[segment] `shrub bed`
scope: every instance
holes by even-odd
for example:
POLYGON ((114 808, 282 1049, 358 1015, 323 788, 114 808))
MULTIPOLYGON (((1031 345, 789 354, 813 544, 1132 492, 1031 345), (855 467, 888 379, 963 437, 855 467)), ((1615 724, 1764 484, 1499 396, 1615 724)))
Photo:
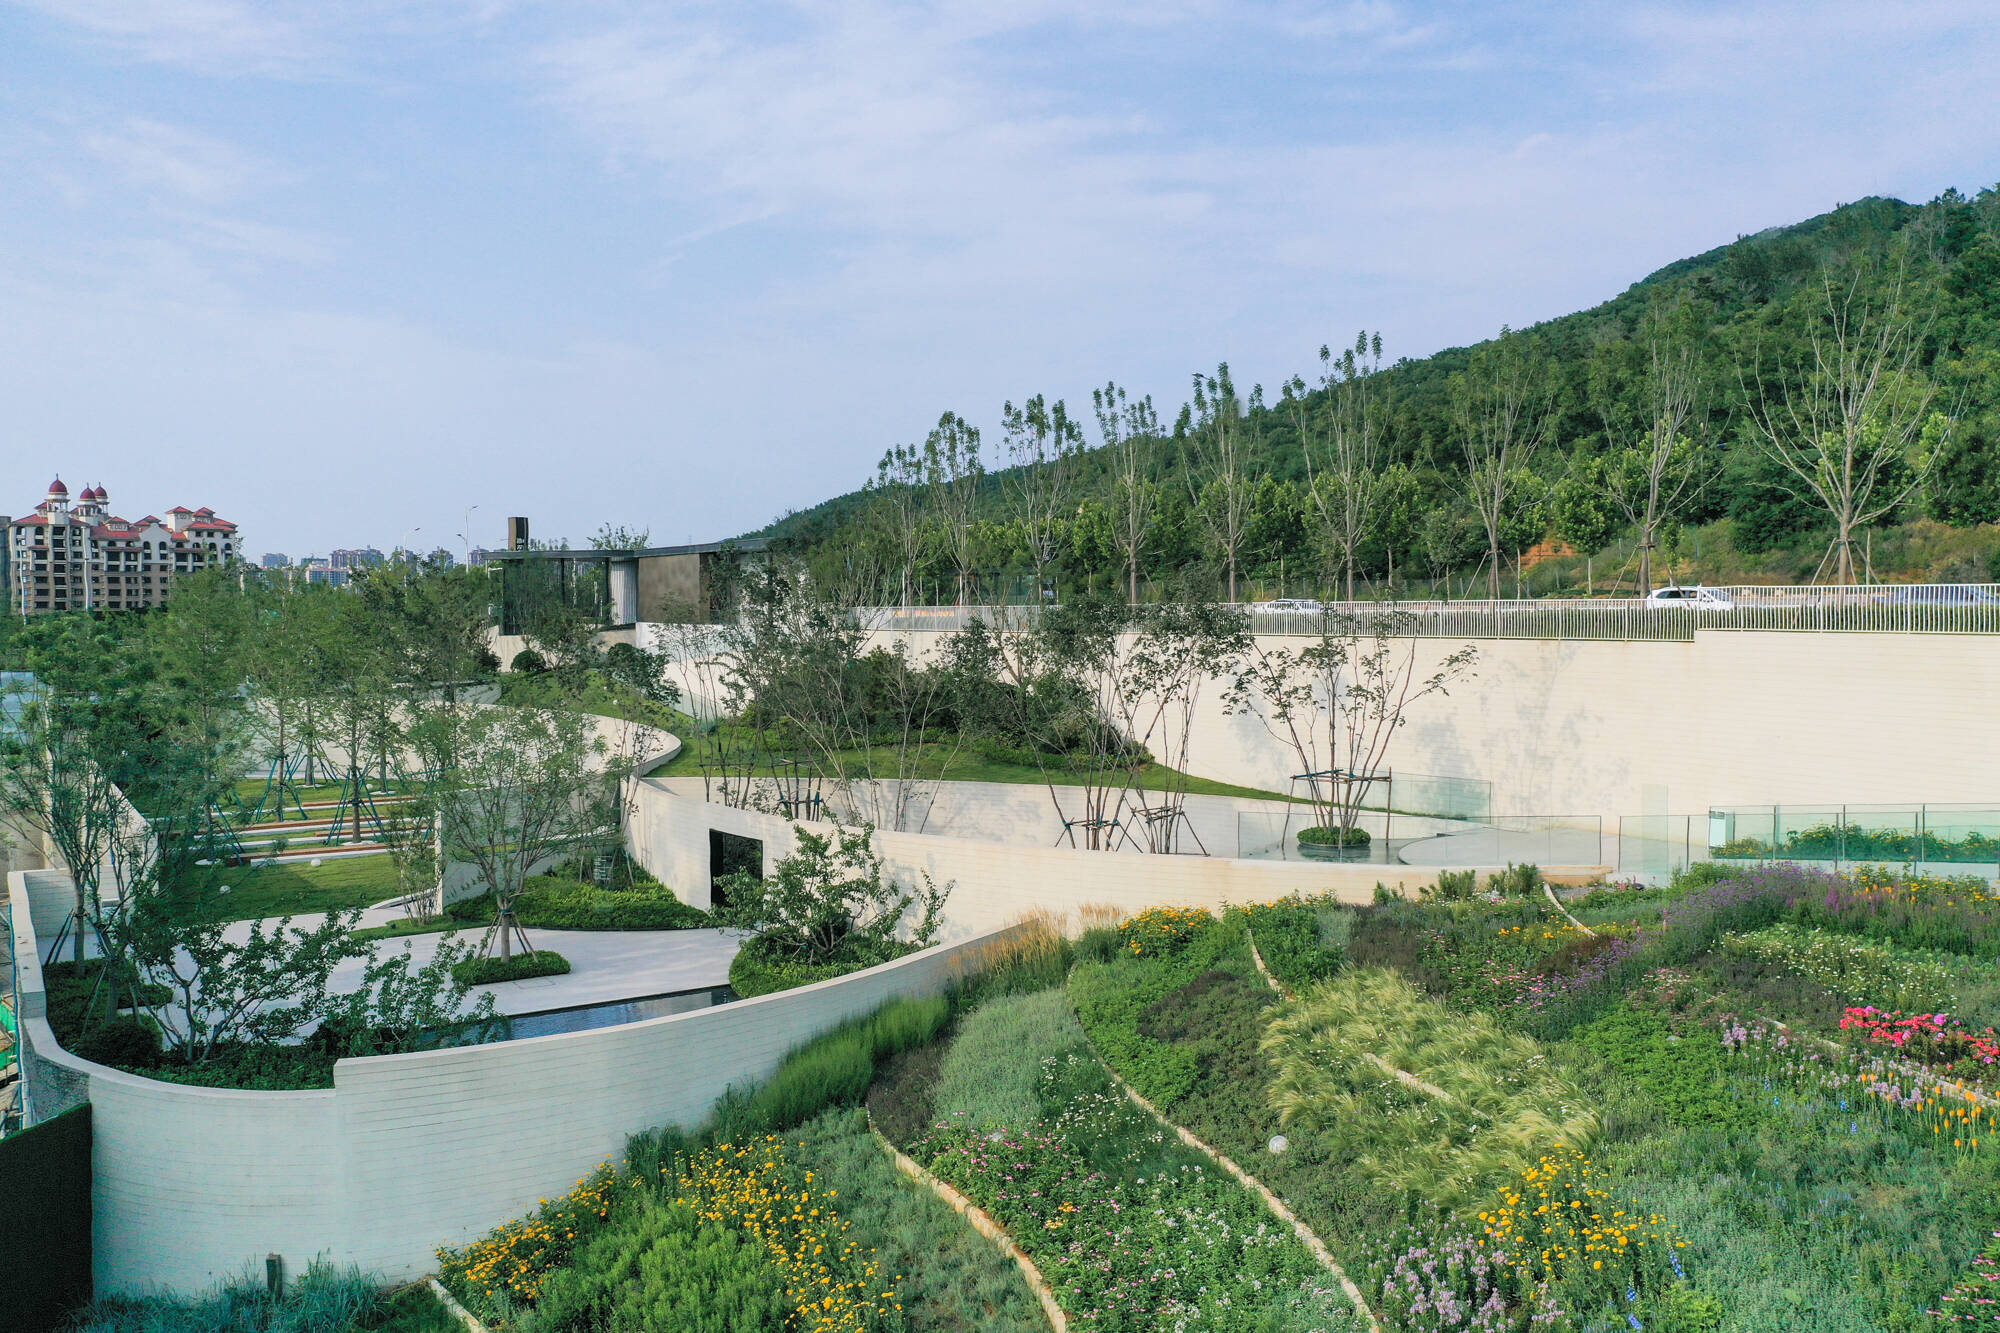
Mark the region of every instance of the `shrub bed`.
POLYGON ((817 964, 807 963, 777 954, 763 939, 753 939, 745 942, 731 961, 729 984, 739 997, 746 998, 782 991, 845 975, 887 962, 915 951, 917 946, 892 942, 876 947, 850 949, 834 961, 817 964))
POLYGON ((939 1125, 912 1145, 912 1153, 993 1215, 1040 1267, 1075 1328, 1112 1330, 1175 1328, 1299 1330, 1355 1327, 1354 1316, 1334 1280, 1262 1205, 1122 1096, 1061 1015, 1059 995, 1006 998, 969 1017, 939 1084, 939 1125), (1021 1066, 1035 1070, 1032 1104, 1023 1098, 1021 1066), (1032 1120, 1006 1122, 1032 1109, 1032 1120))
POLYGON ((567 974, 572 970, 569 961, 559 953, 549 950, 535 950, 506 957, 490 956, 472 958, 453 966, 453 977, 465 985, 487 985, 550 976, 567 974))

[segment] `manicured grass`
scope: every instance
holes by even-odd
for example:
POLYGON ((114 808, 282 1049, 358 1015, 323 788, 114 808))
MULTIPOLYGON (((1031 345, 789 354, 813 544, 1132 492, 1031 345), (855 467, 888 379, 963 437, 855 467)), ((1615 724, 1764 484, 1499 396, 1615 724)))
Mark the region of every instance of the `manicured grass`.
POLYGON ((321 913, 370 906, 397 896, 399 885, 392 857, 385 853, 323 860, 317 868, 304 859, 254 867, 195 867, 170 892, 177 912, 188 920, 223 921, 321 913))
MULTIPOLYGON (((673 930, 703 928, 712 924, 708 914, 681 901, 657 882, 642 882, 625 889, 604 890, 561 876, 533 876, 515 903, 516 918, 527 928, 571 930, 673 930)), ((443 916, 429 921, 401 917, 382 926, 355 932, 358 939, 378 939, 492 925, 494 913, 490 894, 454 903, 443 916)))
MULTIPOLYGON (((1077 785, 1072 777, 1054 766, 1046 773, 1038 767, 996 760, 977 753, 972 747, 928 743, 918 746, 911 761, 912 770, 928 779, 1032 785, 1077 785)), ((1285 794, 1183 774, 1161 764, 1148 764, 1138 776, 1141 789, 1157 791, 1177 788, 1195 794, 1287 801, 1285 794)), ((690 741, 673 762, 656 771, 655 776, 701 776, 701 749, 685 732, 682 737, 690 741)), ((878 747, 867 757, 875 772, 891 774, 897 771, 896 753, 888 747, 878 747)), ((851 773, 865 769, 861 751, 849 751, 842 758, 851 773)), ((766 777, 776 771, 768 763, 757 770, 766 777)), ((734 736, 727 723, 723 734, 734 736)))

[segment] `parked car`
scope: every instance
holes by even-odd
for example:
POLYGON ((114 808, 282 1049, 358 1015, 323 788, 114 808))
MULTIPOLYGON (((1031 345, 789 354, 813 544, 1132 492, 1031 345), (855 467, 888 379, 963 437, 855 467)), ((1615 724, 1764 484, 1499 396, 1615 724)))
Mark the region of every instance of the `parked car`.
POLYGON ((1956 607, 2000 606, 2000 594, 1988 588, 1967 584, 1921 584, 1898 586, 1885 590, 1875 598, 1880 604, 1894 606, 1956 607))
POLYGON ((1322 603, 1312 599, 1282 598, 1252 604, 1252 613, 1263 614, 1320 614, 1324 609, 1322 603))
POLYGON ((1727 611, 1735 609, 1735 602, 1729 594, 1721 590, 1699 585, 1674 585, 1654 589, 1645 599, 1647 607, 1690 607, 1698 611, 1727 611))

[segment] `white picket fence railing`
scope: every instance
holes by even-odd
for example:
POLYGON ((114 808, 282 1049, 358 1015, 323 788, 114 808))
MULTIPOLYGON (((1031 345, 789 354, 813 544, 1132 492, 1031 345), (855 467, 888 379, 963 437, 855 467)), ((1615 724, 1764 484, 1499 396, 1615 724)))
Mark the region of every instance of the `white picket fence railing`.
MULTIPOLYGON (((1711 587, 1727 605, 1664 605, 1637 598, 1330 602, 1313 609, 1254 603, 1241 604, 1255 633, 1316 636, 1328 618, 1351 614, 1365 619, 1394 614, 1399 632, 1420 637, 1644 640, 1689 641, 1697 629, 1833 632, 2000 633, 2000 584, 1835 585, 1743 585, 1711 587)), ((856 619, 871 630, 963 630, 975 617, 998 629, 1023 629, 1035 623, 1041 609, 1031 605, 913 606, 855 608, 856 619)))

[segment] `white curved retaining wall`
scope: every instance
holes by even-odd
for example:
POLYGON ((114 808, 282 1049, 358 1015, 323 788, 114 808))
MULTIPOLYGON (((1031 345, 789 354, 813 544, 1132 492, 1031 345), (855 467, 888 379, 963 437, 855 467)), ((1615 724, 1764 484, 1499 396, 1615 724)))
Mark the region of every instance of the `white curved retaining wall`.
MULTIPOLYGON (((1035 909, 1066 917, 1073 929, 1083 906, 1110 906, 1127 913, 1162 904, 1209 907, 1276 900, 1293 892, 1337 894, 1342 901, 1368 903, 1378 883, 1411 891, 1436 882, 1437 868, 1244 860, 1219 857, 1099 852, 876 830, 873 844, 890 876, 907 883, 926 870, 937 882, 956 881, 946 909, 946 938, 958 938, 997 928, 1035 909)), ((627 828, 628 850, 648 869, 692 905, 710 906, 710 830, 757 838, 763 841, 766 867, 796 846, 792 822, 780 816, 711 803, 676 793, 656 779, 639 782, 627 828)), ((807 826, 822 832, 833 826, 816 822, 807 826)))
MULTIPOLYGON (((1522 639, 1415 639, 1419 676, 1468 641, 1479 650, 1475 676, 1413 706, 1388 758, 1393 768, 1491 781, 1494 813, 1601 816, 1610 833, 1618 816, 1704 813, 1714 805, 2000 802, 2000 712, 1985 705, 2000 689, 2000 634, 1698 630, 1692 642, 1522 639)), ((1298 761, 1253 718, 1224 714, 1217 687, 1203 692, 1192 735, 1188 768, 1204 777, 1265 789, 1282 789, 1298 761)), ((917 644, 937 636, 920 631, 897 631, 917 644)), ((1267 647, 1307 641, 1260 635, 1267 647)))
POLYGON ((341 1061, 331 1090, 269 1093, 198 1089, 121 1073, 61 1052, 46 1022, 31 900, 59 899, 70 890, 66 874, 38 871, 10 874, 14 944, 21 967, 22 1022, 38 1058, 84 1081, 93 1107, 95 1273, 100 1294, 150 1287, 193 1290, 280 1252, 295 1273, 319 1254, 400 1280, 435 1269, 434 1246, 465 1241, 565 1190, 603 1160, 621 1155, 627 1135, 660 1124, 698 1125, 728 1087, 767 1077, 791 1048, 894 997, 937 994, 993 933, 934 948, 867 971, 772 996, 610 1028, 466 1048, 341 1061))

